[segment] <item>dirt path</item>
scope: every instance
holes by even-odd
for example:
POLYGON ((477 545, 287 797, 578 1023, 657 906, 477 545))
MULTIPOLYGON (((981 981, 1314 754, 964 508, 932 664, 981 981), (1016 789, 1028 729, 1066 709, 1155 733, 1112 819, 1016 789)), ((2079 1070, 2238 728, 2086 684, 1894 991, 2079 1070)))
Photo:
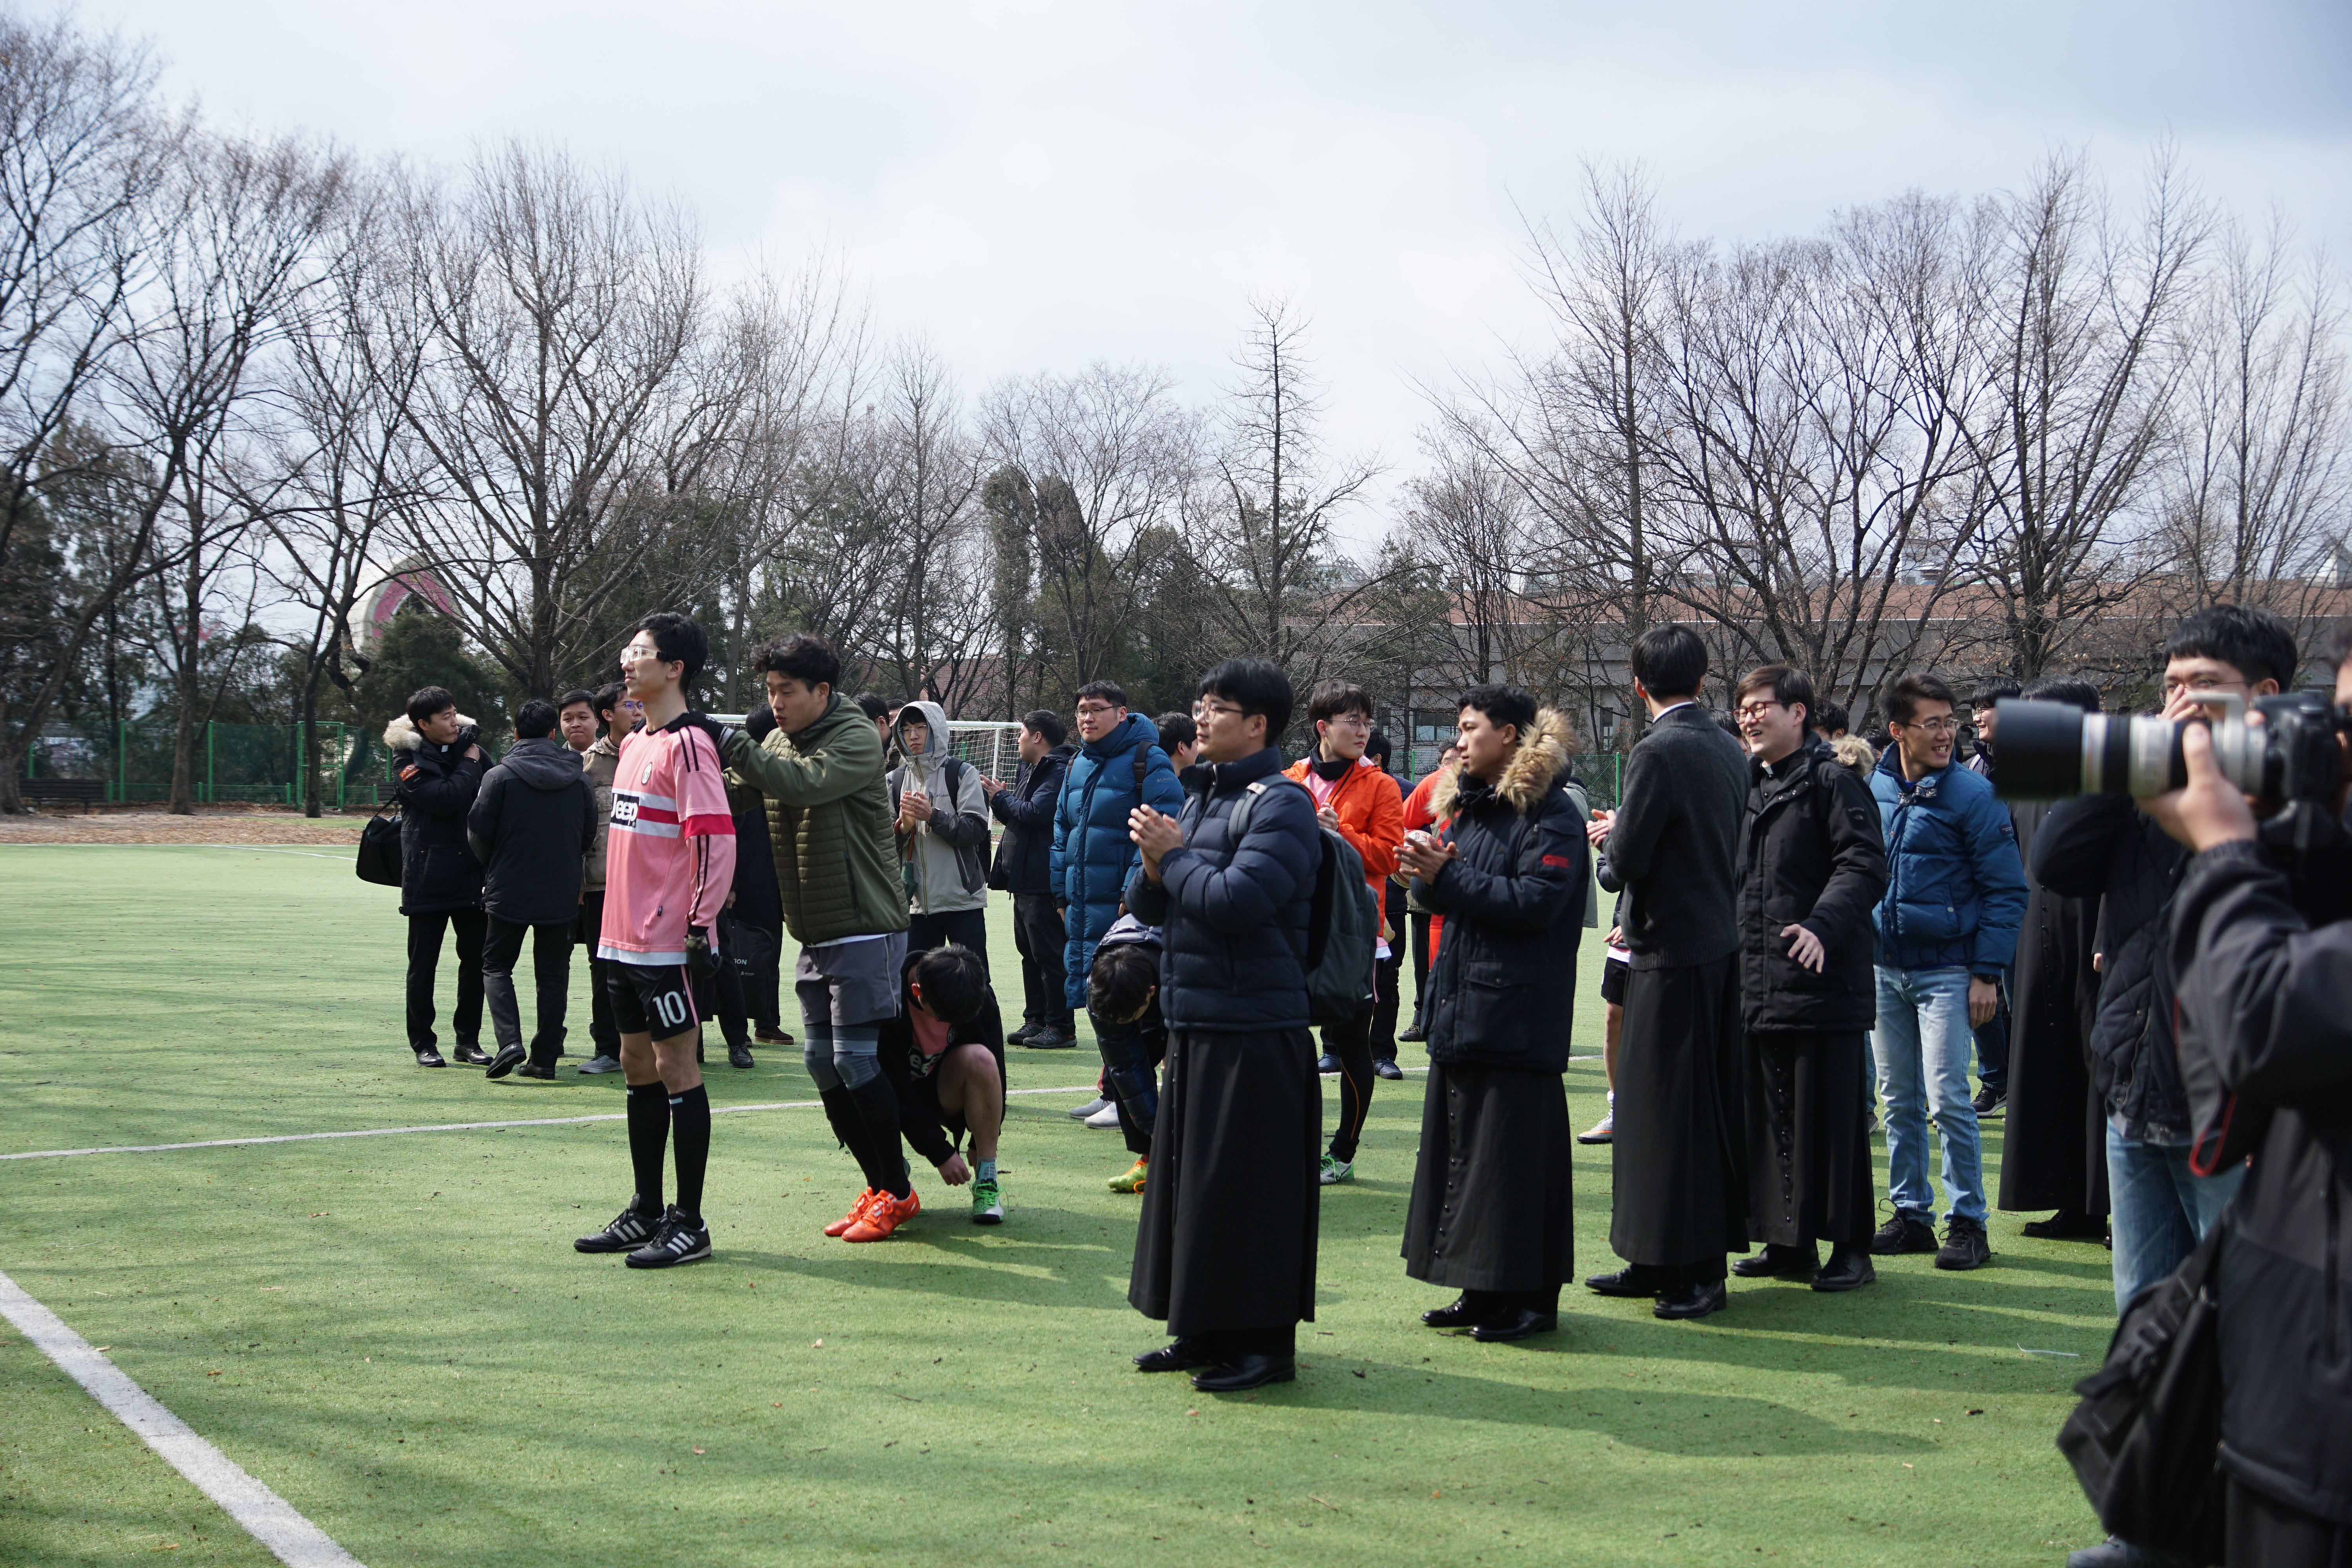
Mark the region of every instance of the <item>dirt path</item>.
POLYGON ((85 816, 75 812, 0 816, 0 845, 97 843, 132 844, 349 844, 356 841, 366 817, 357 815, 309 819, 297 812, 200 808, 194 816, 182 816, 149 810, 100 810, 85 816))

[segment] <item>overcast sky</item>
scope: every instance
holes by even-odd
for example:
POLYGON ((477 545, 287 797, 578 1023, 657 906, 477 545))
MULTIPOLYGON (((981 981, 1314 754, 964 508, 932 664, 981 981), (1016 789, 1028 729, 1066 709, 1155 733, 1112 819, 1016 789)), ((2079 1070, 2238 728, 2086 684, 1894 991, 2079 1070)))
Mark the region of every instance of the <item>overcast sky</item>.
POLYGON ((1252 293, 1286 296, 1311 314, 1336 442, 1410 465, 1425 407, 1413 385, 1485 363, 1535 323, 1517 270, 1525 215, 1572 219, 1580 160, 1643 160, 1658 179, 1664 210, 1683 235, 1747 239, 1810 230, 1832 210, 1904 190, 1971 194, 2017 184, 2053 147, 2084 144, 2127 195, 2157 140, 2169 131, 2203 188, 2251 215, 2282 205, 2306 238, 2352 263, 2352 4, 2345 0, 2002 0, 1939 7, 1835 4, 1284 5, 1095 5, 436 0, 363 6, 274 0, 93 0, 79 15, 155 42, 173 95, 199 97, 215 119, 325 132, 353 148, 457 163, 477 141, 523 133, 625 164, 639 186, 689 200, 722 267, 837 250, 887 331, 929 335, 971 392, 1005 373, 1141 359, 1175 369, 1190 399, 1214 395, 1252 293))

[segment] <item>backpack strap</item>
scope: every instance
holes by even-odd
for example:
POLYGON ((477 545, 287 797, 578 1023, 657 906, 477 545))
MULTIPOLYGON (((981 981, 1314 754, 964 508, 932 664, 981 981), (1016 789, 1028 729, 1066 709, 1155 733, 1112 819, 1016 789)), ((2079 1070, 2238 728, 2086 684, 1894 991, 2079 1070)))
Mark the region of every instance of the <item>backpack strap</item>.
POLYGON ((1140 801, 1143 786, 1149 772, 1149 743, 1139 742, 1131 752, 1134 783, 1140 801))

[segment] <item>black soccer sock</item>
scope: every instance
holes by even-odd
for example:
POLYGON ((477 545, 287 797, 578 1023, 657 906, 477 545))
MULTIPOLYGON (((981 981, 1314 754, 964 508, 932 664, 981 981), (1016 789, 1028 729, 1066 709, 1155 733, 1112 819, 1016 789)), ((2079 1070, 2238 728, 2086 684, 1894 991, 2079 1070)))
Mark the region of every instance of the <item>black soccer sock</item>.
POLYGON ((705 1087, 698 1085, 667 1100, 672 1126, 677 1181, 677 1206, 684 1216, 698 1224, 701 1216, 701 1202, 710 1141, 711 1113, 705 1087))
POLYGON ((866 1134, 851 1090, 839 1085, 820 1090, 821 1102, 830 1125, 841 1145, 849 1152, 863 1173, 867 1163, 866 1134))
POLYGON ((625 1100, 626 1124, 639 1213, 659 1214, 662 1210, 663 1166, 670 1119, 670 1105, 667 1088, 658 1080, 628 1086, 625 1100))
POLYGON ((865 1150, 858 1152, 868 1186, 903 1200, 911 1191, 906 1165, 900 1154, 900 1126, 896 1096, 891 1085, 877 1076, 846 1091, 852 1099, 866 1141, 865 1150))
POLYGON ((1353 1162, 1377 1079, 1372 1069, 1369 1034, 1370 1018, 1368 1015, 1347 1024, 1325 1028, 1323 1041, 1326 1050, 1335 1056, 1340 1064, 1340 1118, 1328 1149, 1333 1158, 1344 1162, 1353 1162))

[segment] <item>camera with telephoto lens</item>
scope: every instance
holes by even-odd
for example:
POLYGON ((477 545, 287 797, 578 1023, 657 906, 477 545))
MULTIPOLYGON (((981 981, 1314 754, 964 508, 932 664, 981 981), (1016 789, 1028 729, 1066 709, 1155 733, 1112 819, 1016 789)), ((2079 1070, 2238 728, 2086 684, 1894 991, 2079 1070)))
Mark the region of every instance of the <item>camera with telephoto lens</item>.
POLYGON ((2263 722, 2249 723, 2243 701, 2234 694, 2214 693, 2197 700, 2226 710, 2216 720, 2095 714, 2063 702, 2006 699, 1997 704, 1997 794, 2007 799, 2046 800, 2104 793, 2146 798, 2185 786, 2188 780, 2180 737, 2191 724, 2210 724, 2214 758, 2224 777, 2263 805, 2263 839, 2291 849, 2309 849, 2338 831, 2332 805, 2343 773, 2338 735, 2352 731, 2352 720, 2315 692, 2265 696, 2253 704, 2263 722))

